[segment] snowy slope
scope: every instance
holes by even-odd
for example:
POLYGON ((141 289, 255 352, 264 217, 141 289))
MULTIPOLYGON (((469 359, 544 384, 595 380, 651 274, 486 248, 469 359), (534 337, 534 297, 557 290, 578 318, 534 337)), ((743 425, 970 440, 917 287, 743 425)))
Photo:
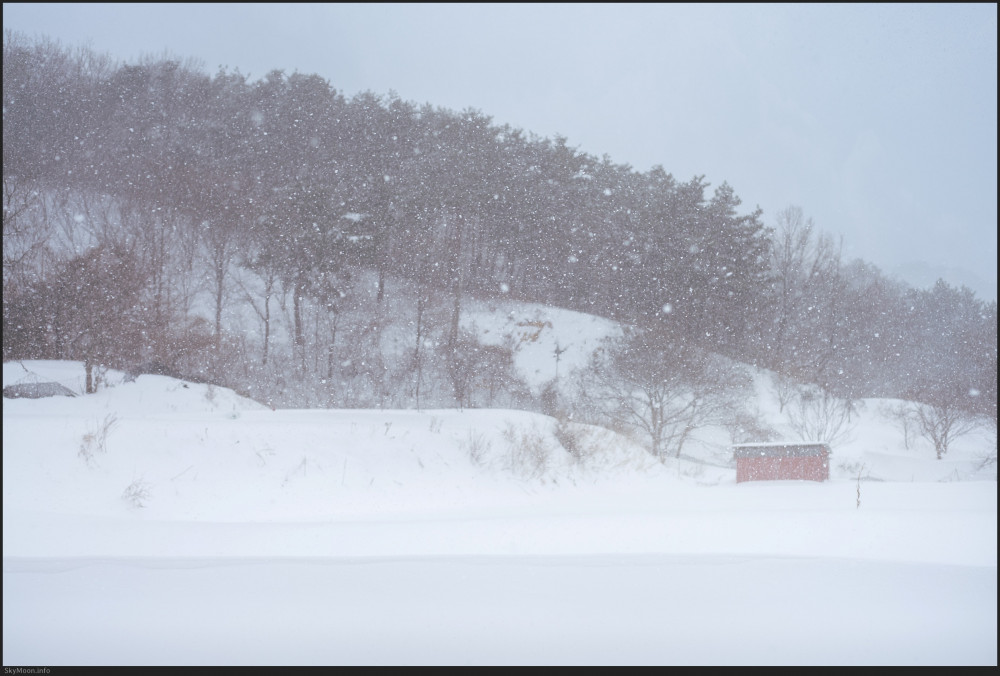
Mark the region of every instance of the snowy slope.
MULTIPOLYGON (((514 410, 272 410, 225 389, 146 375, 128 383, 123 374, 109 373, 109 386, 89 396, 3 400, 4 660, 11 664, 996 664, 996 473, 981 462, 995 442, 982 433, 960 439, 941 462, 927 445, 906 444, 878 401, 866 401, 848 441, 834 448, 831 481, 736 483, 724 430, 705 430, 681 459, 659 463, 628 439, 599 428, 581 428, 588 454, 577 461, 559 445, 552 417, 514 410)), ((515 362, 533 388, 555 378, 554 345, 561 345, 560 376, 615 326, 577 313, 514 306, 473 308, 467 320, 485 339, 524 330, 515 362)), ((4 363, 4 383, 55 381, 82 392, 83 365, 63 362, 4 363)), ((763 373, 758 375, 760 414, 778 430, 783 424, 763 373)))
POLYGON ((514 363, 519 375, 527 382, 535 394, 540 393, 548 383, 569 378, 573 371, 586 365, 591 354, 603 338, 622 334, 618 325, 610 320, 574 311, 528 303, 492 301, 474 303, 463 316, 463 327, 477 335, 483 344, 502 345, 509 339, 515 345, 514 363))

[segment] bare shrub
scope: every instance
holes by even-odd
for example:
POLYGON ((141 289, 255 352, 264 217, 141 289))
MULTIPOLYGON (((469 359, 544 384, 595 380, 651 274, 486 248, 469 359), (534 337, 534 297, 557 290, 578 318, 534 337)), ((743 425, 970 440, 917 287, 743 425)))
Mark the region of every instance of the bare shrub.
POLYGON ((481 396, 480 404, 490 408, 505 397, 510 404, 527 397, 528 389, 518 376, 514 367, 514 353, 517 345, 510 338, 502 345, 490 345, 481 343, 476 335, 463 330, 453 345, 445 344, 441 349, 446 359, 447 371, 457 403, 462 408, 477 406, 477 394, 481 396))
POLYGON ((467 439, 463 444, 472 462, 477 465, 483 465, 487 455, 491 448, 491 444, 482 433, 477 433, 470 428, 467 439))
MULTIPOLYGON (((290 471, 286 474, 281 484, 283 487, 289 483, 295 475, 301 473, 302 477, 308 477, 309 463, 307 456, 303 455, 298 465, 297 465, 290 471)), ((316 465, 314 460, 314 468, 322 470, 322 467, 316 465)))
POLYGON ((981 472, 997 466, 997 431, 998 421, 996 416, 986 416, 985 422, 991 442, 992 447, 979 455, 976 472, 981 472))
POLYGON ((512 424, 508 424, 504 430, 503 437, 508 445, 508 452, 506 456, 506 469, 516 474, 530 478, 541 478, 546 472, 549 465, 550 449, 544 438, 536 429, 522 430, 515 428, 512 424))
POLYGON ((560 396, 557 385, 557 381, 554 379, 546 382, 538 398, 540 408, 542 413, 557 418, 561 418, 565 416, 563 409, 560 403, 560 396))
POLYGON ((259 450, 255 450, 255 454, 258 460, 259 466, 264 467, 267 463, 267 459, 275 455, 275 451, 268 445, 265 444, 263 448, 259 450))
POLYGON ((111 432, 116 426, 118 421, 116 415, 113 413, 107 415, 103 421, 96 423, 82 436, 78 454, 88 464, 93 461, 95 454, 99 453, 104 455, 107 451, 107 440, 111 432))
POLYGON ((594 453, 594 447, 587 443, 587 434, 565 417, 557 417, 554 435, 560 444, 577 464, 584 464, 594 453))
POLYGON ((973 473, 985 472, 986 471, 997 466, 997 451, 996 446, 991 450, 981 453, 977 455, 973 473))
POLYGON ((430 432, 435 433, 440 433, 443 423, 443 419, 436 416, 432 416, 430 420, 430 424, 429 428, 430 432))
POLYGON ((131 508, 144 508, 150 497, 150 485, 142 479, 136 479, 127 486, 123 492, 122 498, 131 508))

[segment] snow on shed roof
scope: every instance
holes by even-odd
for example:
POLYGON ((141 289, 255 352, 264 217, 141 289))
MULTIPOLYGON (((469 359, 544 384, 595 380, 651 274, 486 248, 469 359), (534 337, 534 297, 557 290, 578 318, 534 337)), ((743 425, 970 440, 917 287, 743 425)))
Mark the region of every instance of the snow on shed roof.
POLYGON ((821 442, 805 442, 801 443, 791 442, 773 442, 769 443, 750 443, 733 445, 734 454, 736 458, 773 457, 803 457, 822 456, 831 454, 829 445, 821 442))

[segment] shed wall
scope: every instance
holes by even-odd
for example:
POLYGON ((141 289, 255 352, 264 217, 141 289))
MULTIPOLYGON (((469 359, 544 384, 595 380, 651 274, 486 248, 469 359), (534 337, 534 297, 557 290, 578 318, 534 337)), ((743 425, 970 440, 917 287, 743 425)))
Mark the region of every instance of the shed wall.
POLYGON ((824 481, 829 479, 829 465, 828 458, 824 456, 812 456, 810 457, 757 457, 737 458, 737 482, 760 480, 792 480, 796 479, 805 480, 824 481))

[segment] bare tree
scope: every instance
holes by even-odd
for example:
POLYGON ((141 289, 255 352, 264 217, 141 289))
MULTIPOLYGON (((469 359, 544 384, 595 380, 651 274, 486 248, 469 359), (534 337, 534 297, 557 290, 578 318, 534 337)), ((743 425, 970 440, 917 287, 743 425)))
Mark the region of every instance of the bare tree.
POLYGON ((994 414, 993 416, 986 416, 985 422, 992 448, 988 448, 985 452, 980 455, 980 463, 976 470, 982 470, 996 465, 998 452, 997 437, 997 432, 998 422, 997 418, 994 414))
POLYGON ((239 244, 240 233, 238 224, 228 220, 206 221, 201 222, 200 232, 203 243, 203 253, 211 273, 211 287, 214 310, 214 330, 216 350, 220 348, 222 332, 222 315, 226 303, 229 286, 228 276, 235 262, 239 244))
POLYGON ((905 450, 909 450, 915 434, 917 434, 917 427, 918 423, 914 406, 907 402, 900 402, 894 405, 886 405, 882 410, 882 414, 894 421, 899 425, 903 433, 904 445, 905 450))
POLYGON ((785 408, 794 400, 796 391, 796 385, 794 380, 785 372, 777 371, 771 381, 771 390, 777 399, 779 406, 779 412, 784 412, 785 408))
POLYGON ((144 343, 144 321, 141 295, 148 278, 128 250, 101 245, 62 264, 52 280, 37 287, 26 297, 25 314, 15 325, 19 331, 36 327, 44 336, 42 341, 47 343, 45 356, 64 359, 78 359, 84 362, 86 373, 86 393, 95 392, 94 369, 101 366, 129 367, 137 364, 142 355, 144 343))
POLYGON ((581 375, 581 391, 582 413, 617 428, 637 433, 648 441, 651 453, 658 458, 678 457, 694 431, 706 425, 720 421, 729 413, 739 407, 751 385, 748 375, 731 362, 692 345, 688 342, 637 330, 628 330, 623 338, 608 341, 593 355, 590 365, 581 375))
POLYGON ((979 422, 978 418, 965 409, 960 408, 955 400, 948 398, 944 398, 934 403, 915 403, 915 416, 919 434, 934 445, 937 459, 942 459, 955 439, 969 433, 978 427, 979 422))
POLYGON ((476 395, 481 394, 485 400, 481 403, 490 408, 505 394, 512 401, 527 394, 527 388, 517 375, 514 366, 515 343, 511 337, 500 345, 481 344, 475 334, 461 330, 456 348, 445 353, 448 373, 457 400, 460 406, 470 407, 476 405, 476 395))
POLYGON ((42 252, 47 245, 50 234, 50 225, 44 215, 42 200, 38 192, 17 177, 9 176, 5 170, 3 178, 3 212, 2 221, 3 243, 3 281, 5 290, 8 284, 23 280, 32 263, 42 252))
POLYGON ((844 301, 844 281, 840 272, 840 248, 829 235, 819 232, 811 219, 806 219, 800 207, 789 207, 777 214, 778 227, 772 249, 771 267, 775 277, 771 321, 765 331, 765 340, 771 354, 770 361, 779 372, 826 386, 837 346, 844 301))
POLYGON ((816 387, 807 388, 801 390, 795 400, 794 405, 790 406, 788 412, 789 423, 794 432, 804 441, 812 441, 833 444, 846 440, 855 426, 850 420, 856 403, 850 400, 838 398, 825 389, 816 387))
POLYGON ((255 299, 256 294, 248 288, 246 283, 240 279, 236 280, 243 294, 244 300, 249 303, 261 322, 263 330, 262 343, 262 355, 261 366, 267 366, 268 362, 272 326, 271 307, 271 301, 275 294, 278 280, 278 272, 274 266, 268 264, 264 255, 245 259, 244 265, 258 272, 263 288, 260 293, 262 296, 260 304, 255 299))

